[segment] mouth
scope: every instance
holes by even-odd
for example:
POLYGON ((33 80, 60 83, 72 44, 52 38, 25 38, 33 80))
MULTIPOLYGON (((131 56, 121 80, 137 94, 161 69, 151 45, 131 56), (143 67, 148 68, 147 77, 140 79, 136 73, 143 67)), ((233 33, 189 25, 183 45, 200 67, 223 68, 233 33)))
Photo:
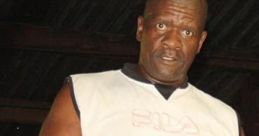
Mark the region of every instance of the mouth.
POLYGON ((174 65, 178 62, 177 58, 173 57, 164 56, 160 57, 160 64, 173 65, 174 65))
POLYGON ((160 64, 173 65, 175 65, 177 63, 181 63, 182 58, 179 51, 173 50, 160 50, 155 54, 156 58, 160 61, 160 64))
POLYGON ((162 56, 164 57, 161 57, 162 60, 167 61, 176 61, 176 58, 174 57, 162 56))

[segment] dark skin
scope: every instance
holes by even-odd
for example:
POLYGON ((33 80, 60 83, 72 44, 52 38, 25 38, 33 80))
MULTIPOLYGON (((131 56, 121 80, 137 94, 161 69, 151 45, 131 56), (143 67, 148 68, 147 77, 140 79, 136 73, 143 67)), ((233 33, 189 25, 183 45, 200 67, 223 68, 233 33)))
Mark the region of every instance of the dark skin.
MULTIPOLYGON (((148 0, 145 11, 144 17, 140 16, 138 19, 138 26, 136 36, 137 40, 141 42, 141 48, 139 62, 139 72, 148 80, 153 83, 167 85, 177 87, 186 81, 187 72, 195 56, 199 52, 206 37, 207 33, 203 31, 206 15, 206 6, 203 0, 148 0)), ((61 90, 57 96, 46 119, 43 124, 40 132, 40 136, 81 136, 80 120, 76 113, 75 109, 73 105, 68 84, 66 84, 61 90)))
POLYGON ((139 63, 141 72, 147 79, 154 83, 155 83, 177 87, 186 81, 186 75, 189 68, 195 56, 200 50, 205 39, 207 34, 206 31, 203 31, 203 17, 201 17, 201 13, 205 10, 201 9, 202 6, 203 8, 201 0, 181 0, 183 1, 175 0, 161 0, 159 1, 151 0, 147 3, 147 7, 145 11, 144 17, 139 17, 138 21, 137 40, 141 42, 141 46, 139 63))
POLYGON ((81 136, 81 133, 80 122, 73 105, 72 100, 70 93, 70 88, 67 83, 60 91, 54 101, 50 111, 42 126, 39 136, 81 136))

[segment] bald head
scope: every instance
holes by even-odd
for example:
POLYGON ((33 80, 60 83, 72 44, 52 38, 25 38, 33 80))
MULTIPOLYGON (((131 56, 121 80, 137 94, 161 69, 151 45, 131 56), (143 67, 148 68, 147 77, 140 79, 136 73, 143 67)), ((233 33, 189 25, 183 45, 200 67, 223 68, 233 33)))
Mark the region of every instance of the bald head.
POLYGON ((207 17, 207 8, 208 8, 207 4, 207 0, 147 0, 144 13, 144 17, 148 16, 151 13, 161 6, 162 5, 158 3, 161 3, 167 1, 173 2, 175 6, 178 7, 182 8, 183 10, 186 9, 195 10, 199 16, 201 23, 202 28, 203 30, 206 23, 207 17))

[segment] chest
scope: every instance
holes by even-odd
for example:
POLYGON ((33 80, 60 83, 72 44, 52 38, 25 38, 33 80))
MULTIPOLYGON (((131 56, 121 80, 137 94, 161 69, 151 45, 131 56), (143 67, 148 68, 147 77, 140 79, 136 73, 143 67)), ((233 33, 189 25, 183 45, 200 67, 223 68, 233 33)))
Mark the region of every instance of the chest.
POLYGON ((125 94, 118 90, 117 95, 106 93, 97 94, 92 102, 85 108, 80 109, 81 113, 81 122, 82 130, 89 135, 94 136, 104 136, 102 135, 111 136, 153 136, 193 136, 230 136, 229 130, 225 128, 221 121, 218 120, 217 116, 210 112, 209 108, 190 94, 180 94, 176 96, 174 95, 168 100, 163 99, 163 97, 156 93, 160 93, 145 90, 143 91, 133 91, 127 90, 131 93, 125 94))

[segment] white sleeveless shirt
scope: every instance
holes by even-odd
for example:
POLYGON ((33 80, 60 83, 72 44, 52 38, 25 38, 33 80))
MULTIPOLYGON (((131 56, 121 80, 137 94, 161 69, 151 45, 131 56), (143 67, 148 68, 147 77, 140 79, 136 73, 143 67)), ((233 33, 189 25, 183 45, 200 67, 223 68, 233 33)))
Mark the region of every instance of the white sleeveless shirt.
POLYGON ((79 110, 82 134, 84 136, 238 136, 238 120, 235 111, 230 107, 219 100, 201 91, 188 83, 188 87, 183 89, 177 88, 167 101, 152 84, 144 83, 130 78, 121 72, 121 70, 115 70, 98 73, 94 73, 71 75, 75 102, 79 110))

